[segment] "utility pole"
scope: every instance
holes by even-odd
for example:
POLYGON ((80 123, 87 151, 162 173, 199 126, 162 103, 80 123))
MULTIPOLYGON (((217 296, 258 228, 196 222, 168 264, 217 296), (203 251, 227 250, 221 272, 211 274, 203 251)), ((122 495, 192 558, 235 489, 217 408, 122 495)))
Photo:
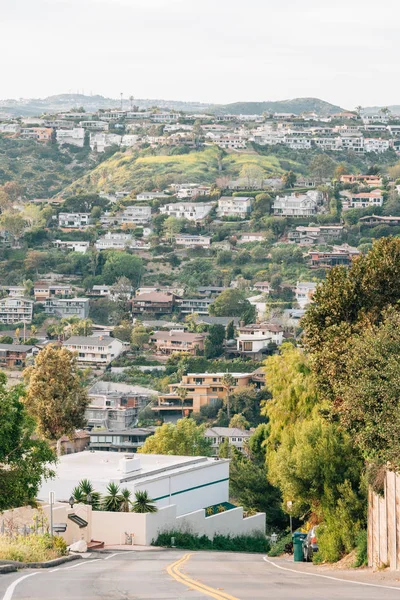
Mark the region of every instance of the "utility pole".
POLYGON ((121 99, 121 111, 123 107, 123 94, 121 91, 120 95, 121 99))

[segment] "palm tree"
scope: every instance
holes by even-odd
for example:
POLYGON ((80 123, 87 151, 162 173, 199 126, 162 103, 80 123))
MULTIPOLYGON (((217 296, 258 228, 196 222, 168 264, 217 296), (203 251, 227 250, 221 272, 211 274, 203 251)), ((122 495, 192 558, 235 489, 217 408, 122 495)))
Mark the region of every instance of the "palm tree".
POLYGON ((132 503, 131 500, 131 491, 126 488, 125 488, 120 491, 121 498, 120 512, 129 512, 132 503))
POLYGON ((122 499, 119 486, 115 482, 110 482, 107 487, 107 495, 103 497, 102 507, 106 511, 112 512, 116 512, 120 510, 122 499))
POLYGON ((147 491, 141 491, 139 490, 135 492, 135 500, 132 507, 132 512, 139 513, 154 513, 158 511, 158 509, 153 500, 149 498, 147 491))
POLYGON ((184 402, 188 395, 188 392, 186 388, 184 387, 177 387, 175 391, 181 401, 182 417, 184 416, 184 402))
POLYGON ((222 378, 221 382, 225 388, 226 390, 226 396, 227 416, 230 421, 230 394, 231 390, 234 386, 235 381, 233 377, 230 373, 226 373, 222 378))

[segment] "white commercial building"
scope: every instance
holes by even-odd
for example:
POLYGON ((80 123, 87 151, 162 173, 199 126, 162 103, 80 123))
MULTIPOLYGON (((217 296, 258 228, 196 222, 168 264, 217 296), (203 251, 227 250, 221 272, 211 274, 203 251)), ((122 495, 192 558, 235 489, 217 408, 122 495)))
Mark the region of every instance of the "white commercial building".
POLYGON ((175 203, 167 204, 161 207, 160 208, 160 213, 179 218, 183 218, 192 221, 199 221, 208 216, 214 205, 214 203, 198 203, 187 202, 183 203, 175 203))
POLYGON ((236 196, 222 196, 218 201, 217 213, 219 217, 239 217, 244 219, 250 214, 252 207, 253 202, 253 198, 249 197, 236 196))
MULTIPOLYGON (((126 544, 129 537, 131 545, 148 545, 157 538, 158 533, 180 530, 208 536, 211 540, 216 534, 226 535, 265 534, 265 513, 245 517, 242 507, 235 507, 229 504, 229 460, 204 457, 136 454, 122 454, 117 452, 85 451, 61 456, 55 468, 56 475, 53 480, 43 481, 38 494, 39 500, 48 501, 49 491, 54 491, 56 503, 53 514, 56 522, 67 522, 67 531, 61 534, 69 544, 76 539, 103 541, 107 545, 126 544), (130 491, 133 498, 136 491, 146 491, 158 508, 158 512, 143 514, 124 512, 93 511, 89 505, 77 504, 70 509, 68 502, 74 487, 82 480, 89 478, 95 490, 103 494, 107 493, 107 486, 112 482, 130 491), (81 529, 68 517, 72 512, 84 521, 81 529), (227 508, 224 512, 217 512, 220 504, 227 508), (206 509, 212 509, 211 515, 206 509)), ((49 506, 43 506, 45 514, 49 517, 49 506)))
POLYGON ((107 365, 120 355, 125 348, 125 344, 118 339, 107 336, 73 336, 62 343, 68 350, 78 353, 78 362, 88 364, 92 364, 107 365))

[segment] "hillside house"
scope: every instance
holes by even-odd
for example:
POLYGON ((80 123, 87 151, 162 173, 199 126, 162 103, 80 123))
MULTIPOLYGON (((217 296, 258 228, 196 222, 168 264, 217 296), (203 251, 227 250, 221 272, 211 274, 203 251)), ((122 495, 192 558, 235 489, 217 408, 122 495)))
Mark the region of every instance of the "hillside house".
POLYGON ((315 191, 309 191, 305 194, 294 193, 290 195, 280 196, 276 197, 272 207, 274 216, 293 217, 306 217, 315 215, 318 211, 318 207, 322 200, 322 193, 315 191))
MULTIPOLYGON (((152 407, 152 410, 161 414, 164 420, 174 421, 183 416, 187 416, 199 412, 202 406, 214 405, 220 400, 226 399, 227 389, 223 383, 223 379, 226 373, 189 373, 182 377, 181 383, 177 384, 170 384, 168 393, 160 394, 156 405, 152 407), (187 392, 187 396, 183 401, 176 391, 178 387, 185 388, 187 392)), ((252 373, 231 373, 234 381, 234 387, 239 387, 246 386, 253 382, 252 373)))
POLYGON ((346 244, 341 245, 343 246, 334 246, 332 251, 323 252, 315 251, 310 251, 309 254, 311 268, 331 268, 335 266, 351 266, 352 262, 360 253, 356 248, 353 248, 346 244))
POLYGON ((175 352, 186 352, 196 356, 198 351, 204 350, 204 342, 206 337, 206 334, 177 331, 172 330, 170 331, 155 331, 150 337, 149 342, 155 346, 156 350, 156 354, 169 355, 175 352))
POLYGON ((151 313, 156 314, 168 314, 172 313, 175 302, 175 295, 170 293, 166 293, 154 291, 146 293, 138 294, 132 299, 132 312, 135 314, 151 313))
POLYGON ((45 314, 54 315, 60 318, 65 318, 76 317, 79 319, 87 319, 89 315, 89 299, 76 297, 71 299, 63 298, 48 298, 45 302, 45 314))
POLYGON ((243 430, 238 428, 222 427, 213 427, 207 429, 204 434, 204 437, 211 440, 211 445, 213 453, 213 456, 218 456, 218 451, 221 444, 227 440, 229 445, 244 453, 244 442, 248 442, 251 435, 251 431, 243 430))
POLYGON ((105 336, 74 336, 63 342, 63 346, 72 352, 78 352, 78 362, 82 364, 93 364, 101 366, 105 366, 109 364, 123 352, 125 348, 125 344, 116 338, 105 336))
POLYGON ((252 197, 238 196, 222 196, 218 201, 217 215, 220 217, 238 217, 244 220, 251 212, 254 201, 252 197))
POLYGON ((176 245, 180 245, 189 248, 201 247, 202 248, 209 248, 211 244, 211 237, 198 235, 180 234, 175 235, 175 241, 176 245))
POLYGON ((17 344, 6 344, 0 343, 0 367, 12 369, 17 368, 23 368, 26 366, 26 362, 29 357, 32 357, 35 349, 35 347, 31 345, 17 344))
POLYGON ((9 325, 23 323, 31 323, 33 314, 33 309, 34 301, 23 297, 8 297, 0 299, 0 323, 9 325))
POLYGON ((251 324, 244 326, 238 327, 237 348, 237 353, 242 356, 249 356, 254 359, 262 359, 263 357, 268 351, 270 344, 273 343, 278 346, 283 343, 283 330, 279 325, 266 323, 260 323, 258 324, 251 324))
POLYGON ((182 218, 191 221, 200 221, 208 216, 214 206, 214 203, 205 203, 183 202, 178 203, 171 203, 160 207, 160 213, 178 218, 182 218))
POLYGON ((313 296, 317 288, 317 284, 314 282, 299 282, 298 280, 295 290, 295 296, 297 304, 303 309, 312 302, 313 296))
POLYGON ((88 226, 90 222, 90 213, 62 213, 64 212, 58 214, 58 223, 60 228, 77 229, 84 228, 88 226))

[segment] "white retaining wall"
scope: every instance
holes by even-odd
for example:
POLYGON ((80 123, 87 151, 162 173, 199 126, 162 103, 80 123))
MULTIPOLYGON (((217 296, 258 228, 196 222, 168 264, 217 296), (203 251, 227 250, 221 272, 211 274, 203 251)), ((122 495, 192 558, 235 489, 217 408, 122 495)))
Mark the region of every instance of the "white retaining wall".
POLYGON ((167 531, 178 530, 195 534, 205 535, 211 539, 217 534, 228 535, 235 535, 251 534, 256 532, 265 534, 265 513, 260 513, 244 519, 243 514, 243 509, 239 507, 206 518, 204 508, 181 516, 177 516, 177 508, 175 504, 161 509, 156 513, 140 514, 134 513, 92 512, 92 533, 93 539, 104 541, 105 545, 125 544, 125 534, 134 535, 134 543, 138 545, 150 545, 152 541, 156 539, 159 533, 167 531))

